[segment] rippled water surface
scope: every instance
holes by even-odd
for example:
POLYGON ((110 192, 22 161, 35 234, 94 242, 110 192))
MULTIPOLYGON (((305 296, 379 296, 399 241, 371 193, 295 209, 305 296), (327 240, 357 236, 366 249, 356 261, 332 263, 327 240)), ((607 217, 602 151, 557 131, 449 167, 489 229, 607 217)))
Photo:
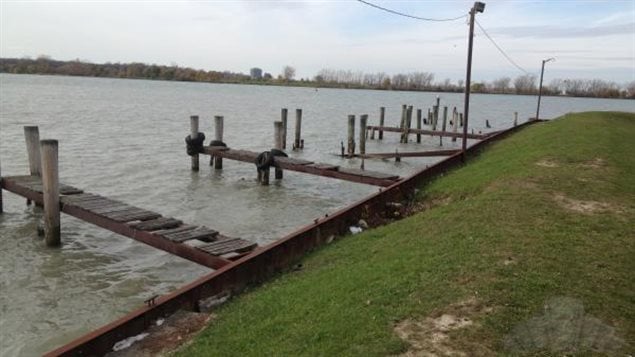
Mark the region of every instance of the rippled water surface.
MULTIPOLYGON (((386 106, 386 125, 398 125, 401 105, 407 103, 425 110, 432 105, 437 94, 431 93, 301 88, 42 76, 0 74, 0 159, 3 175, 25 174, 28 170, 23 133, 23 125, 39 125, 41 138, 58 138, 60 145, 60 177, 63 182, 192 223, 211 227, 221 232, 267 244, 327 213, 347 205, 375 191, 375 187, 287 172, 283 180, 266 187, 257 185, 254 165, 225 160, 224 170, 218 172, 208 169, 206 157, 201 157, 201 172, 191 173, 183 139, 189 132, 189 115, 201 116, 200 130, 213 138, 213 115, 225 116, 225 142, 232 147, 259 151, 271 148, 273 139, 273 121, 279 120, 281 107, 289 108, 289 134, 293 133, 294 108, 303 108, 302 126, 305 149, 290 156, 359 168, 359 160, 343 160, 335 155, 346 136, 346 118, 348 114, 369 114, 369 124, 377 125, 379 106, 386 106)), ((168 292, 210 271, 205 268, 70 217, 62 215, 63 248, 47 249, 36 235, 36 226, 42 211, 26 206, 23 198, 4 192, 4 212, 0 220, 0 356, 40 354, 119 317, 140 305, 147 297, 168 292)), ((472 95, 470 120, 476 131, 485 130, 484 123, 488 118, 494 130, 512 126, 514 110, 522 120, 535 114, 536 97, 528 96, 472 95)), ((601 110, 635 111, 635 101, 543 97, 542 117, 553 117, 572 111, 601 110)), ((398 144, 399 135, 387 133, 383 142, 368 141, 367 152, 410 151, 439 148, 438 138, 424 138, 422 144, 398 144)), ((436 159, 426 158, 395 161, 365 161, 367 169, 406 175, 436 159)), ((441 93, 442 105, 462 106, 462 95, 441 93)), ((458 147, 459 143, 444 139, 444 148, 458 147)))

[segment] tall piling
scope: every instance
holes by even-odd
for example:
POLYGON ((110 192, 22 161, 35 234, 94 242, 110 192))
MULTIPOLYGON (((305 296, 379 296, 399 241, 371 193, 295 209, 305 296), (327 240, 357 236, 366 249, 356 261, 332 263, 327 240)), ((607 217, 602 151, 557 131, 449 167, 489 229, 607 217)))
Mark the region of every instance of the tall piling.
POLYGON ((42 140, 40 143, 42 166, 41 172, 42 176, 44 215, 45 231, 45 241, 47 246, 59 246, 61 242, 60 217, 59 184, 58 159, 58 140, 42 140))
POLYGON ((283 135, 282 146, 282 150, 286 150, 287 137, 287 133, 288 113, 288 109, 286 108, 282 108, 281 111, 281 119, 283 127, 283 135))
MULTIPOLYGON (((447 123, 448 112, 448 108, 449 107, 445 106, 443 108, 443 115, 442 130, 440 131, 444 132, 446 131, 447 123)), ((443 135, 441 135, 439 136, 440 140, 440 146, 444 145, 443 144, 442 141, 443 135)))
MULTIPOLYGON (((458 124, 458 113, 456 107, 453 108, 452 119, 453 133, 457 134, 458 124)), ((456 142, 456 136, 453 136, 452 138, 452 142, 456 142)))
POLYGON ((303 142, 301 138, 301 131, 302 113, 302 109, 296 109, 295 130, 294 150, 303 148, 303 142))
MULTIPOLYGON (((421 109, 417 109, 417 114, 416 112, 417 118, 417 123, 416 125, 418 130, 422 129, 422 111, 421 109)), ((416 137, 417 143, 421 143, 421 134, 417 132, 416 137)))
POLYGON ((360 142, 359 147, 359 152, 362 156, 366 153, 365 148, 366 143, 366 139, 367 125, 368 115, 364 114, 363 113, 360 117, 360 134, 359 138, 360 142))
POLYGON ((30 175, 37 176, 41 176, 41 162, 40 143, 39 130, 38 126, 24 126, 24 132, 26 145, 29 164, 30 171, 30 175))
MULTIPOLYGON (((1 168, 0 169, 0 214, 3 213, 3 197, 2 181, 1 168)), ((0 166, 1 167, 1 164, 0 166)))
MULTIPOLYGON (((379 123, 380 127, 383 127, 385 122, 385 107, 380 107, 380 118, 379 123)), ((383 140, 383 130, 381 129, 379 129, 378 139, 381 140, 383 140)))
MULTIPOLYGON (((215 128, 215 141, 222 142, 223 142, 224 130, 224 117, 222 116, 214 116, 215 128)), ((213 158, 214 162, 214 168, 219 170, 223 168, 223 161, 222 157, 215 157, 213 158)))
MULTIPOLYGON (((284 125, 282 121, 274 121, 274 148, 278 150, 282 150, 283 148, 284 125)), ((275 179, 283 179, 283 170, 276 167, 275 170, 275 179)))
MULTIPOLYGON (((199 129, 199 117, 196 115, 192 115, 194 116, 190 116, 190 128, 191 126, 190 140, 194 140, 198 137, 199 129)), ((196 154, 192 155, 191 158, 191 167, 192 171, 198 171, 199 169, 199 156, 197 152, 196 154)))
POLYGON ((518 112, 514 112, 514 120, 513 125, 514 127, 518 125, 518 112))
POLYGON ((400 126, 399 126, 403 131, 403 127, 404 129, 407 113, 407 106, 408 105, 404 104, 402 106, 402 113, 401 117, 400 126))
MULTIPOLYGON (((437 126, 439 115, 439 106, 437 105, 436 104, 433 108, 432 126, 432 130, 435 131, 437 130, 437 126)), ((438 100, 438 97, 437 98, 438 100)))
POLYGON ((355 142, 354 138, 355 126, 355 115, 348 115, 348 128, 347 135, 348 133, 347 142, 347 154, 349 157, 353 157, 355 153, 355 142))

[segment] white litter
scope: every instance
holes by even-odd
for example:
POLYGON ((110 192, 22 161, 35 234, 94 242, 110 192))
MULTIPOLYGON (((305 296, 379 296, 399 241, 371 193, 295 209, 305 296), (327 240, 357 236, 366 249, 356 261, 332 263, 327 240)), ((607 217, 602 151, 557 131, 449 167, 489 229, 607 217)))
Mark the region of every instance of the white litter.
POLYGON ((353 226, 349 227, 349 229, 352 234, 357 234, 362 232, 363 231, 362 228, 356 226, 353 226))
POLYGON ((165 319, 159 318, 161 319, 157 319, 155 323, 156 323, 156 326, 161 326, 165 321, 165 319))
POLYGON ((138 335, 130 337, 127 338, 117 342, 113 347, 113 351, 120 351, 129 347, 133 345, 135 342, 140 341, 150 334, 148 333, 143 333, 138 335))

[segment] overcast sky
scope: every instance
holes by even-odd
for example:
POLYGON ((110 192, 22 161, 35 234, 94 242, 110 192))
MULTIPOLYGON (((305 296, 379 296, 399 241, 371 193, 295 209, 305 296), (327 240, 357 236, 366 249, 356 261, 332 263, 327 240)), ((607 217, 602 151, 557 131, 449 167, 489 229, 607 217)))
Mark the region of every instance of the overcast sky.
MULTIPOLYGON (((312 77, 322 68, 343 69, 390 73, 420 71, 433 72, 437 81, 449 78, 455 81, 464 77, 468 27, 465 19, 449 22, 426 22, 394 15, 365 5, 355 0, 322 1, 15 1, 0 0, 0 57, 36 57, 43 54, 60 60, 81 59, 96 63, 111 62, 138 62, 185 66, 208 70, 227 70, 247 73, 251 67, 260 67, 276 76, 285 64, 295 66, 298 77, 312 77)), ((551 0, 547 1, 487 1, 485 12, 476 16, 480 24, 521 68, 538 75, 542 58, 556 57, 556 62, 548 64, 545 79, 560 78, 599 78, 623 83, 635 80, 635 0, 605 1, 551 0)), ((514 77, 523 73, 504 58, 477 26, 474 51, 473 80, 488 80, 504 76, 514 77)), ((467 14, 474 1, 370 1, 378 5, 420 17, 451 18, 467 14)))

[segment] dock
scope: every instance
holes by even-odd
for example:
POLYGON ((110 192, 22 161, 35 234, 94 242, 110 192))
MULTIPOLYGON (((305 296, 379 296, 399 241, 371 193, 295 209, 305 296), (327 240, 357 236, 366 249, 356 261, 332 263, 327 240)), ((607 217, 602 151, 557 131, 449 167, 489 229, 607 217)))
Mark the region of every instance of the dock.
MULTIPOLYGON (((184 224, 181 220, 169 217, 165 217, 158 213, 133 206, 125 203, 92 193, 87 193, 82 190, 72 186, 59 183, 60 211, 103 228, 213 269, 217 269, 226 265, 248 253, 256 247, 256 243, 238 238, 227 237, 212 229, 202 226, 184 224)), ((6 176, 1 178, 1 185, 3 189, 24 197, 38 204, 43 204, 43 186, 41 177, 32 175, 6 176)))
MULTIPOLYGON (((454 138, 463 138, 463 133, 456 132, 442 131, 431 130, 410 128, 407 130, 409 134, 421 134, 426 135, 447 137, 454 138)), ((377 126, 368 126, 367 130, 371 131, 388 132, 403 133, 405 129, 397 127, 377 126)), ((467 136, 468 139, 474 139, 481 140, 485 139, 494 134, 495 133, 479 134, 472 134, 468 133, 467 136)))
MULTIPOLYGON (((399 181, 400 177, 397 175, 353 168, 346 168, 334 165, 280 156, 276 156, 272 164, 275 168, 343 180, 353 182, 386 187, 392 185, 399 181)), ((253 164, 260 153, 252 151, 232 149, 222 146, 204 146, 202 153, 211 156, 245 162, 253 164)))

